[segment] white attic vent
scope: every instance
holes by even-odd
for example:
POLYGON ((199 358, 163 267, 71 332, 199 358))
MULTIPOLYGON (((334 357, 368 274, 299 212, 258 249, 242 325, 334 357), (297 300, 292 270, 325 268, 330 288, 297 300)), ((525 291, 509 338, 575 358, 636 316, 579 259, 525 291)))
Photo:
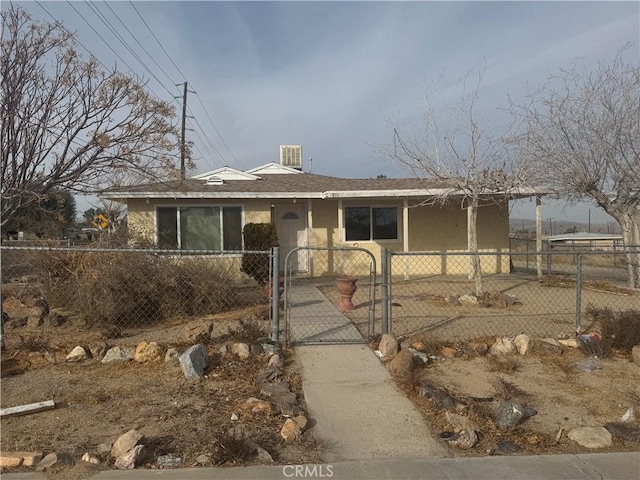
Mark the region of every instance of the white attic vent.
POLYGON ((211 176, 207 178, 206 179, 205 184, 208 185, 220 185, 224 184, 224 183, 223 179, 217 176, 211 176))
POLYGON ((302 171, 302 145, 280 145, 280 163, 281 165, 297 169, 302 171))

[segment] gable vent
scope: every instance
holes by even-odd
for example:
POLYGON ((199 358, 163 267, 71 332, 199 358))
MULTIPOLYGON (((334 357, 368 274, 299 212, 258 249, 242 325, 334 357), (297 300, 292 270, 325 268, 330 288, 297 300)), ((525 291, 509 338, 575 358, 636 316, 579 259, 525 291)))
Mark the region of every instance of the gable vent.
POLYGON ((280 163, 281 165, 297 169, 302 170, 302 145, 280 145, 280 163))

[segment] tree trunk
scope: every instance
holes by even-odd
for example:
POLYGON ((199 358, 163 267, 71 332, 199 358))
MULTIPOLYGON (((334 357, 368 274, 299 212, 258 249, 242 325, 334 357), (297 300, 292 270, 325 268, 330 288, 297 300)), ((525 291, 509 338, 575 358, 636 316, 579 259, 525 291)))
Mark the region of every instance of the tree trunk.
POLYGON ((468 226, 467 224, 468 234, 469 269, 469 279, 475 280, 475 295, 481 298, 484 294, 483 281, 481 267, 480 257, 478 254, 477 227, 478 199, 471 199, 467 211, 468 226))
POLYGON ((632 288, 640 288, 640 210, 633 206, 617 215, 613 215, 618 221, 621 227, 624 245, 626 253, 628 274, 628 285, 632 288))

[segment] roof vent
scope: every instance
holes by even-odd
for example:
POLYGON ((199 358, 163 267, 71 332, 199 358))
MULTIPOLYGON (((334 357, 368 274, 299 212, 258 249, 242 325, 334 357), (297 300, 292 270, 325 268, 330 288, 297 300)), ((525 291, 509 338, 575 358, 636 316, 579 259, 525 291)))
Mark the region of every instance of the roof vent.
POLYGON ((281 165, 297 169, 298 170, 302 170, 302 145, 280 145, 280 163, 281 165))
POLYGON ((217 176, 211 176, 207 178, 206 179, 205 184, 208 185, 221 185, 224 183, 223 179, 217 176))

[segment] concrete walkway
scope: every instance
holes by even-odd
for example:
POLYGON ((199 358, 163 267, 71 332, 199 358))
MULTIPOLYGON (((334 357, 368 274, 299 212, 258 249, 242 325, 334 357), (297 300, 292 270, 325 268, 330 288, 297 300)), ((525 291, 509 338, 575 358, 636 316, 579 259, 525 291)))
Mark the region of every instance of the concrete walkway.
POLYGON ((337 309, 318 288, 312 285, 293 285, 288 293, 289 297, 287 303, 288 313, 290 321, 288 334, 289 342, 293 344, 300 343, 364 343, 364 339, 352 322, 337 309))
POLYGON ((387 370, 369 347, 364 345, 313 345, 296 347, 296 356, 301 372, 303 389, 310 417, 315 422, 314 433, 322 443, 322 459, 327 462, 368 459, 426 457, 443 457, 448 453, 433 437, 420 413, 406 396, 399 391, 387 370))

